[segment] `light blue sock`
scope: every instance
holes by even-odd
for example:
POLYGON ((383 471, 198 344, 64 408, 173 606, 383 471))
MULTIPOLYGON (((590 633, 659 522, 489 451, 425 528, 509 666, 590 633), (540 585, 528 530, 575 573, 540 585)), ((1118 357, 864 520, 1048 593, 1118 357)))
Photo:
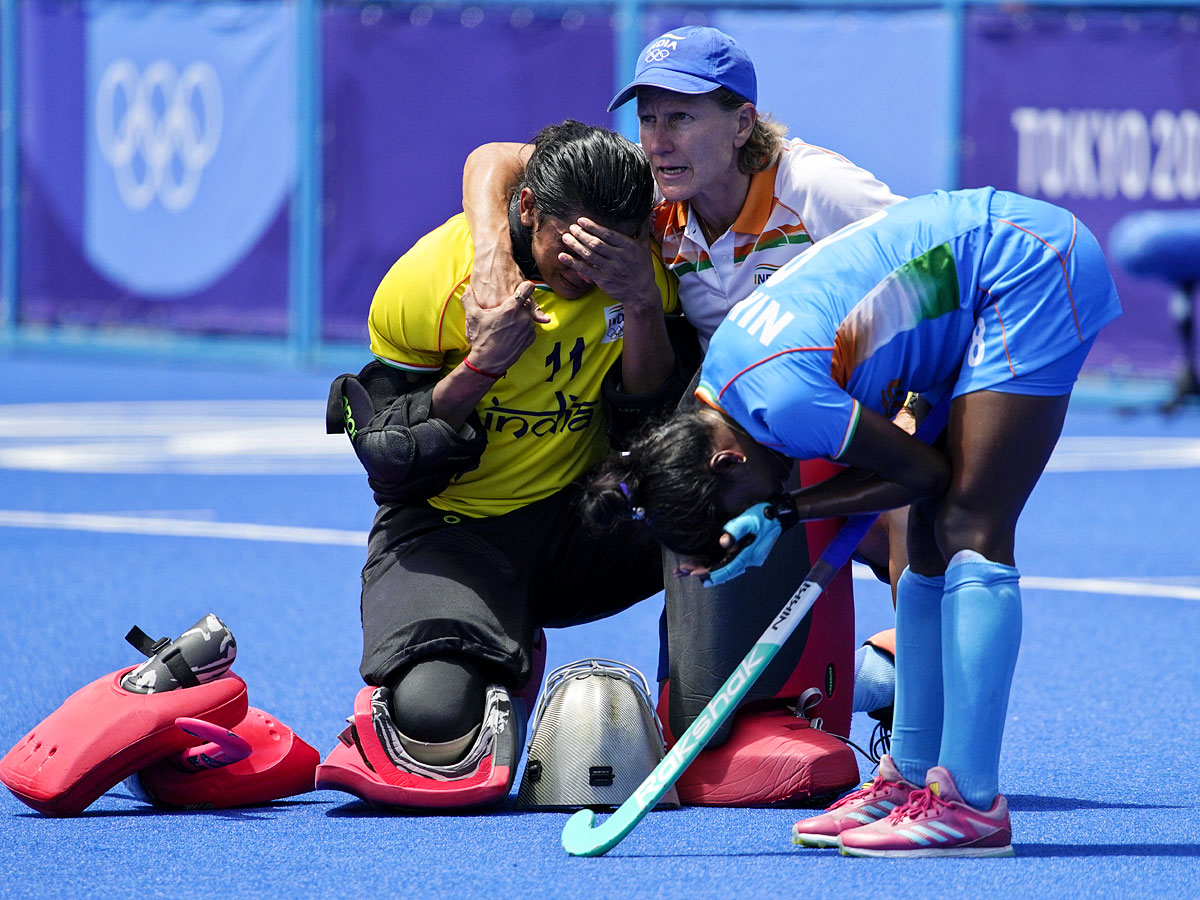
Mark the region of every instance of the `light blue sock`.
POLYGON ((947 568, 945 598, 942 614, 943 679, 945 686, 945 715, 938 764, 949 770, 966 803, 983 810, 991 807, 999 790, 999 762, 1009 695, 1021 638, 1022 616, 1018 569, 993 562, 973 551, 963 549, 952 558, 947 568))
POLYGON ((855 657, 854 689, 852 703, 852 712, 871 712, 891 706, 894 702, 895 688, 895 666, 890 656, 867 643, 857 649, 855 657))
POLYGON ((942 735, 943 697, 941 662, 941 630, 944 578, 918 575, 906 568, 897 583, 896 628, 896 695, 890 756, 904 778, 919 786, 923 785, 927 770, 937 764, 942 735))

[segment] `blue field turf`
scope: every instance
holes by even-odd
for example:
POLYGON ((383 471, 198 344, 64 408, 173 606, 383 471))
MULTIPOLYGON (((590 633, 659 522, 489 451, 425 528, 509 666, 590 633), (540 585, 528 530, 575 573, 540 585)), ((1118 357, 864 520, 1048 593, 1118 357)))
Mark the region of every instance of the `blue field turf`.
MULTIPOLYGON (((1079 398, 1052 466, 1030 501, 1019 532, 1018 561, 1024 580, 1024 637, 1007 727, 1001 783, 1013 811, 1015 860, 903 862, 847 859, 789 844, 796 811, 688 809, 652 814, 605 858, 570 859, 557 843, 565 815, 494 811, 454 816, 384 814, 336 792, 316 792, 260 809, 166 813, 143 805, 118 786, 76 820, 44 819, 4 792, 0 799, 0 897, 319 896, 654 898, 813 897, 1200 897, 1200 790, 1191 755, 1200 738, 1200 552, 1192 528, 1200 495, 1200 415, 1115 414, 1101 400, 1079 398)), ((10 388, 0 419, 0 753, 84 683, 139 659, 122 638, 133 623, 155 636, 177 634, 210 610, 228 622, 240 644, 236 670, 248 683, 251 704, 270 711, 327 754, 359 688, 358 572, 373 506, 344 438, 323 435, 324 398, 333 370, 301 373, 0 355, 0 377, 10 388), (164 534, 162 523, 191 523, 189 535, 164 534), (230 537, 230 523, 260 526, 230 537)), ((654 676, 659 598, 607 621, 549 634, 550 667, 589 655, 620 659, 654 676)), ((858 632, 864 636, 890 623, 888 591, 856 571, 858 632)), ((866 742, 871 721, 863 718, 853 736, 866 742)))

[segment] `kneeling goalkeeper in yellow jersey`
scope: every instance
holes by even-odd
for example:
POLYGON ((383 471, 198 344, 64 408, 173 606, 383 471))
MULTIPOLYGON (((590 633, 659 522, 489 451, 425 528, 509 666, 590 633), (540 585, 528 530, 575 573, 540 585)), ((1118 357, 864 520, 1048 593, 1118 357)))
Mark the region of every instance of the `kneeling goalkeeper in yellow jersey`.
POLYGON ((356 376, 341 376, 331 388, 328 428, 348 431, 378 504, 362 575, 363 679, 350 724, 318 772, 318 787, 346 790, 378 805, 414 808, 459 808, 494 803, 507 795, 519 761, 527 712, 540 681, 545 629, 587 622, 618 612, 662 589, 659 547, 623 529, 599 536, 586 529, 577 509, 578 481, 648 416, 671 410, 687 384, 672 351, 665 318, 679 306, 674 281, 661 265, 616 267, 645 276, 592 284, 564 262, 563 232, 582 215, 597 224, 612 258, 653 253, 648 220, 654 193, 648 160, 633 144, 611 132, 569 121, 542 130, 508 205, 513 255, 526 279, 503 305, 483 310, 470 294, 475 245, 461 213, 427 235, 393 265, 374 295, 369 322, 373 360, 356 376))

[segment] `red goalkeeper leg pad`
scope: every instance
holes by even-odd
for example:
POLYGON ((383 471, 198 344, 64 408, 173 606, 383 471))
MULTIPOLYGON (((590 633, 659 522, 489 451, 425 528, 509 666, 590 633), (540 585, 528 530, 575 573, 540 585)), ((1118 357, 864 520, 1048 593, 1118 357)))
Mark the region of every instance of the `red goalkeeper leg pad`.
POLYGON ((539 629, 533 643, 531 655, 532 661, 532 669, 530 678, 525 687, 513 693, 513 700, 520 701, 524 704, 524 715, 527 720, 535 708, 545 674, 547 654, 547 639, 544 629, 539 629))
MULTIPOLYGON (((762 708, 755 706, 737 711, 729 738, 720 746, 703 750, 677 781, 676 788, 682 805, 740 807, 808 804, 843 792, 859 782, 857 762, 850 747, 838 738, 812 726, 808 720, 783 707, 762 708)), ((666 703, 665 690, 660 705, 660 717, 666 703)), ((668 747, 674 744, 675 738, 667 732, 668 747)))
POLYGON ((121 678, 136 667, 131 666, 94 681, 70 696, 60 707, 23 738, 0 761, 0 780, 19 800, 45 815, 61 817, 78 815, 105 792, 134 773, 165 757, 180 753, 198 742, 195 738, 175 726, 177 717, 192 717, 230 728, 245 717, 248 706, 245 683, 230 671, 220 678, 191 687, 148 694, 130 692, 119 686, 121 678))
POLYGON ((351 725, 339 735, 339 743, 317 769, 316 788, 342 790, 378 807, 416 809, 463 809, 489 805, 505 799, 512 785, 523 743, 523 716, 513 716, 513 705, 505 689, 491 686, 488 693, 488 709, 475 749, 464 764, 445 767, 429 766, 407 757, 400 766, 391 757, 406 754, 396 740, 384 698, 375 699, 384 689, 365 686, 357 695, 351 725), (388 737, 388 750, 383 745, 376 724, 388 737))
POLYGON ((257 805, 314 790, 316 768, 320 761, 319 753, 295 734, 292 729, 264 711, 250 707, 245 718, 229 730, 248 744, 246 757, 230 764, 217 767, 189 765, 175 758, 162 760, 140 771, 137 776, 141 787, 148 799, 158 805, 193 809, 222 808, 257 805))

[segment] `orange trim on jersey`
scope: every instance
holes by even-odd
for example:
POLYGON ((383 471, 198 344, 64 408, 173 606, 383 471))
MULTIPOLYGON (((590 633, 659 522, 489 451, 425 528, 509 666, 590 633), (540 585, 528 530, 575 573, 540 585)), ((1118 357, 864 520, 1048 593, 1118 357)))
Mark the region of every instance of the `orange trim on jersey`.
POLYGON ((839 327, 835 335, 835 340, 830 369, 830 374, 835 383, 844 390, 848 384, 856 365, 855 334, 839 327))
POLYGON ((444 352, 442 344, 444 329, 444 320, 451 301, 458 289, 470 279, 471 275, 469 273, 455 285, 447 296, 443 304, 438 326, 438 352, 444 352))
POLYGON ((847 425, 841 442, 837 451, 832 458, 835 460, 840 459, 844 454, 856 432, 857 427, 861 414, 861 404, 857 399, 852 396, 852 408, 850 420, 847 425))
POLYGON ((693 393, 695 398, 710 408, 723 413, 724 415, 724 410, 714 401, 710 399, 706 393, 697 388, 693 393))
MULTIPOLYGON (((1039 235, 1009 220, 997 219, 997 222, 1008 224, 1032 236, 1040 241, 1054 252, 1060 261, 1066 285, 1079 340, 1083 342, 1082 333, 1078 321, 1077 313, 1073 298, 1073 293, 1067 272, 1066 259, 1054 246, 1039 235)), ((1073 232, 1071 246, 1073 247, 1077 230, 1077 219, 1073 216, 1073 232)))
MULTIPOLYGON (((734 253, 734 263, 741 263, 750 256, 763 244, 768 244, 773 241, 778 242, 781 237, 785 239, 797 234, 807 234, 807 230, 803 224, 799 222, 794 225, 784 224, 758 234, 752 241, 735 246, 734 253)), ((811 244, 811 235, 809 239, 811 244)))
POLYGON ((660 241, 664 264, 669 268, 674 266, 682 260, 682 242, 680 235, 682 227, 677 220, 679 216, 677 209, 679 204, 668 203, 664 201, 654 208, 652 215, 653 227, 656 238, 660 241), (668 253, 672 255, 671 259, 667 258, 668 253))
POLYGON ((664 200, 657 205, 652 212, 656 230, 664 234, 671 227, 681 230, 685 228, 688 220, 687 203, 683 202, 668 201, 664 200))
POLYGON ((1016 374, 1011 361, 1011 357, 1007 343, 1006 329, 999 311, 997 303, 993 303, 993 307, 996 313, 1001 329, 1002 344, 1005 350, 1006 358, 1011 374, 1016 378, 1016 374))
POLYGON ((778 167, 778 163, 767 170, 752 175, 746 200, 738 216, 730 227, 731 231, 746 234, 760 234, 766 227, 775 202, 774 189, 778 167))
POLYGON ((834 347, 799 347, 782 350, 758 361, 738 372, 732 377, 727 382, 721 389, 717 396, 717 400, 720 400, 724 393, 738 378, 747 373, 756 367, 784 355, 799 352, 806 352, 823 351, 830 352, 834 350, 834 347))
POLYGON ((685 229, 688 222, 690 209, 686 202, 678 202, 673 204, 674 208, 673 213, 673 218, 676 225, 679 229, 685 229))
POLYGON ((799 224, 798 227, 807 232, 807 229, 804 225, 802 217, 799 212, 787 204, 777 197, 776 197, 774 201, 777 206, 780 207, 793 215, 799 224))
MULTIPOLYGON (((998 307, 998 301, 992 299, 992 304, 1001 328, 1002 345, 1005 351, 1007 363, 1011 374, 1016 378, 1016 374, 1011 361, 1011 357, 1007 343, 1007 339, 1006 330, 1000 313, 998 307)), ((979 286, 977 290, 986 295, 989 299, 993 296, 990 291, 979 286)))

